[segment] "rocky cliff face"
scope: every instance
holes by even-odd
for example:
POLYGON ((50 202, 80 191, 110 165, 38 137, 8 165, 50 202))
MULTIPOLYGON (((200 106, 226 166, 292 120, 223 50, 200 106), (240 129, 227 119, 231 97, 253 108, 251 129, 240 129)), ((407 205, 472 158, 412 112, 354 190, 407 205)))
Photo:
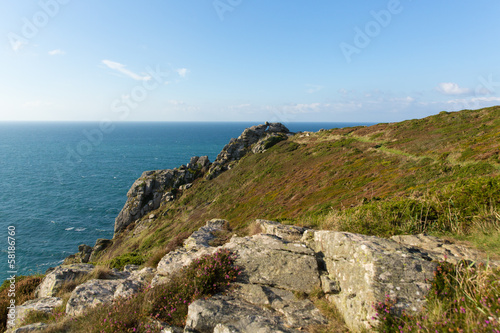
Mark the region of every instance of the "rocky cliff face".
POLYGON ((206 176, 207 179, 213 179, 223 172, 231 168, 237 160, 241 159, 246 154, 250 151, 254 153, 264 152, 264 151, 280 141, 286 140, 290 132, 283 124, 279 123, 267 123, 245 129, 243 133, 236 139, 232 139, 223 149, 212 164, 206 176))
MULTIPOLYGON (((248 152, 258 153, 264 151, 280 141, 286 140, 290 132, 282 123, 267 123, 248 128, 236 139, 232 139, 223 149, 212 164, 207 156, 191 158, 190 163, 174 169, 150 171, 146 171, 133 184, 127 194, 128 199, 115 221, 114 234, 119 233, 132 223, 160 207, 162 203, 174 200, 179 190, 185 189, 196 179, 204 176, 208 179, 212 179, 229 169, 248 152)), ((85 252, 80 256, 85 259, 85 252)))
POLYGON ((173 169, 151 171, 147 171, 142 174, 140 178, 135 181, 127 194, 128 199, 115 221, 115 226, 114 230, 115 234, 121 231, 134 221, 139 219, 147 214, 151 211, 159 208, 161 203, 170 201, 174 199, 177 191, 182 186, 191 183, 197 178, 204 173, 210 164, 209 160, 207 156, 201 157, 193 157, 188 165, 173 169))

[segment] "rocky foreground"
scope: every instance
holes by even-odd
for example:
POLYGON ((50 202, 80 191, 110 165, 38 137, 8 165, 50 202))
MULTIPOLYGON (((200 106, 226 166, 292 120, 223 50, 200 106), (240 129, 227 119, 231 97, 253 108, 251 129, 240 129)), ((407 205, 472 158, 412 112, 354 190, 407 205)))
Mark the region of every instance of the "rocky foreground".
MULTIPOLYGON (((227 244, 217 247, 209 245, 216 237, 218 231, 227 228, 228 221, 215 219, 210 221, 184 241, 183 246, 165 255, 159 263, 156 269, 128 266, 122 271, 113 270, 105 279, 92 279, 76 287, 72 293, 66 307, 66 314, 70 316, 83 316, 86 310, 96 305, 132 295, 145 286, 159 284, 168 280, 170 275, 204 255, 211 254, 222 248, 231 250, 236 256, 236 264, 243 271, 236 282, 236 290, 206 299, 200 299, 189 305, 186 327, 172 327, 165 324, 162 332, 196 332, 201 333, 252 332, 302 332, 312 325, 326 324, 327 320, 309 299, 301 296, 322 290, 339 311, 350 329, 355 332, 371 329, 377 325, 375 303, 384 301, 387 296, 396 301, 396 309, 414 313, 420 311, 425 303, 425 297, 429 291, 438 261, 478 260, 478 254, 471 250, 434 237, 424 235, 410 236, 395 236, 391 240, 350 233, 309 229, 281 224, 273 221, 257 220, 261 233, 246 237, 233 236, 227 244)), ((38 288, 37 299, 27 302, 18 308, 18 326, 30 310, 49 312, 62 304, 62 299, 53 296, 64 283, 91 273, 94 267, 89 264, 61 265, 47 274, 38 288)), ((22 328, 11 327, 8 332, 25 332, 44 328, 46 324, 35 324, 22 328)))

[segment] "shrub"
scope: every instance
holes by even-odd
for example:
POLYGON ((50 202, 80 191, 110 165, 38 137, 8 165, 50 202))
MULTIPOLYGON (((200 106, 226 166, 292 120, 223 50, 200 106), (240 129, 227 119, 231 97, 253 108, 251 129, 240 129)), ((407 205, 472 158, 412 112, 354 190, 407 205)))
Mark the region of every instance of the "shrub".
POLYGON ((187 308, 190 303, 204 295, 212 295, 221 291, 234 281, 239 273, 239 269, 234 266, 234 256, 227 250, 221 250, 210 256, 206 256, 199 259, 173 276, 169 282, 158 286, 149 291, 147 298, 151 305, 148 311, 154 319, 164 321, 177 326, 184 326, 187 313, 187 308))
MULTIPOLYGON (((44 276, 36 275, 38 276, 22 276, 16 277, 16 289, 15 294, 16 306, 20 305, 27 301, 35 298, 34 293, 36 289, 41 282, 44 276)), ((8 310, 7 308, 10 303, 9 290, 10 282, 6 279, 0 287, 0 332, 6 329, 7 318, 8 310)))
POLYGON ((119 256, 111 260, 110 264, 110 268, 122 269, 125 265, 133 264, 134 265, 141 265, 143 264, 145 260, 144 260, 143 256, 136 252, 130 252, 119 256))

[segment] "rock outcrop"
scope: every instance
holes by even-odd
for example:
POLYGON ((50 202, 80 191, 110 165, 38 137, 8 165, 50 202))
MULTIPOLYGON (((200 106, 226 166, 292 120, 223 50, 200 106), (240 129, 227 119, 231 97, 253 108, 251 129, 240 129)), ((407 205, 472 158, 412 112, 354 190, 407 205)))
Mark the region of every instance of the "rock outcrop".
POLYGON ((115 221, 114 231, 116 235, 131 223, 139 219, 154 210, 159 208, 162 202, 170 201, 175 198, 175 192, 183 185, 191 183, 202 174, 207 169, 210 164, 207 156, 201 157, 193 157, 188 165, 173 169, 151 171, 147 171, 142 174, 140 178, 135 181, 127 194, 128 199, 115 221))
POLYGON ((223 149, 212 164, 206 176, 207 179, 212 179, 216 177, 233 166, 235 162, 240 159, 249 152, 258 153, 263 152, 277 143, 288 138, 290 131, 281 123, 267 123, 255 126, 245 129, 243 133, 236 139, 232 139, 223 149))
POLYGON ((59 266, 51 271, 45 276, 41 283, 37 288, 35 294, 38 298, 55 296, 59 290, 60 290, 64 283, 76 281, 80 278, 85 276, 93 271, 94 266, 89 264, 73 264, 71 265, 65 265, 59 266))
POLYGON ((63 299, 56 297, 44 297, 28 301, 21 305, 16 308, 16 316, 15 320, 14 325, 10 325, 11 322, 9 320, 7 327, 11 329, 15 329, 16 327, 20 327, 14 332, 18 332, 20 328, 22 332, 30 332, 30 328, 33 332, 35 327, 29 327, 25 326, 21 328, 21 324, 28 314, 33 311, 39 312, 50 313, 57 307, 61 306, 63 303, 63 299))
MULTIPOLYGON (((235 263, 241 271, 230 292, 197 300, 189 305, 186 325, 183 332, 208 333, 235 333, 272 332, 297 333, 313 325, 327 324, 327 320, 306 296, 323 291, 328 301, 334 304, 350 330, 354 332, 370 331, 378 324, 374 305, 389 297, 395 301, 394 313, 408 312, 417 313, 425 304, 425 298, 430 289, 438 261, 444 259, 454 263, 463 259, 476 260, 478 253, 437 238, 423 235, 409 236, 397 236, 387 239, 344 232, 320 231, 263 220, 256 221, 263 233, 245 237, 234 236, 226 243, 220 246, 212 246, 222 232, 228 233, 230 229, 227 221, 214 218, 185 240, 183 246, 165 255, 159 263, 156 270, 129 265, 122 271, 111 270, 106 279, 94 279, 77 286, 66 305, 66 313, 71 316, 81 315, 88 308, 139 292, 154 274, 151 285, 167 282, 171 275, 201 257, 215 252, 220 249, 230 250, 235 255, 235 263)), ((52 297, 65 281, 74 280, 92 271, 93 265, 80 264, 59 267, 48 273, 37 291, 40 298, 24 304, 20 309, 45 309, 49 311, 60 303, 60 299, 52 297)), ((181 328, 169 327, 164 332, 179 332, 181 328)))
POLYGON ((145 286, 145 282, 156 272, 150 268, 145 268, 139 271, 134 271, 130 272, 124 271, 109 277, 112 279, 94 279, 86 282, 78 286, 72 293, 66 305, 66 314, 73 316, 77 316, 83 313, 85 310, 98 304, 110 302, 117 298, 130 296, 140 291, 145 286))

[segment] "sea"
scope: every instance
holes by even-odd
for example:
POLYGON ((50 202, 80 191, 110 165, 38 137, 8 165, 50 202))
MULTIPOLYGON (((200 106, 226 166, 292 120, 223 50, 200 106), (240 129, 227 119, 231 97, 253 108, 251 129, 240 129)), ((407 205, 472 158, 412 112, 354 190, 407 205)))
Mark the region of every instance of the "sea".
MULTIPOLYGON (((112 238, 115 218, 125 203, 127 190, 143 171, 174 168, 188 163, 191 157, 207 155, 212 162, 230 139, 238 137, 246 127, 259 124, 246 122, 229 123, 163 122, 114 123, 72 122, 0 122, 0 282, 13 275, 30 275, 44 272, 49 268, 61 264, 64 258, 78 251, 78 245, 83 244, 93 246, 98 238, 112 238)), ((372 125, 372 123, 286 123, 287 127, 294 132, 364 125, 372 125)))

